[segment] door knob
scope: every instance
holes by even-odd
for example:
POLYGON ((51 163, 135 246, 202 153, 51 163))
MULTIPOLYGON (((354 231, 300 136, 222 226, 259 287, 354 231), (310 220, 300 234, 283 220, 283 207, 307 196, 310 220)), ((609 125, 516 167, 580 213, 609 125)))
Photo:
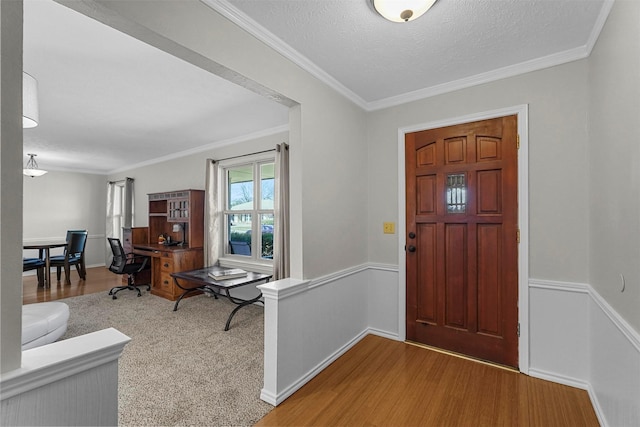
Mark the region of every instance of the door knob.
POLYGON ((416 236, 417 235, 413 232, 410 232, 408 235, 409 238, 414 239, 416 236))
POLYGON ((416 247, 412 245, 408 246, 408 251, 410 252, 414 252, 416 251, 416 247))

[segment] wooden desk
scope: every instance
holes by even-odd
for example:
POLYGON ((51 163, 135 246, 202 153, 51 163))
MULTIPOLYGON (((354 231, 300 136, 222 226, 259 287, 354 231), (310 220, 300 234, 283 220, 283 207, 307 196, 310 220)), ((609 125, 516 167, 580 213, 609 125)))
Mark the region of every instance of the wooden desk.
POLYGON ((151 258, 151 293, 158 296, 174 301, 178 299, 183 292, 183 290, 176 286, 171 276, 172 273, 202 268, 204 264, 203 247, 195 248, 176 246, 167 246, 160 244, 139 244, 133 243, 133 254, 148 256, 151 258))
POLYGON ((64 242, 64 243, 58 242, 60 243, 51 243, 31 244, 23 245, 23 249, 35 249, 39 250, 39 258, 42 258, 44 251, 45 269, 45 279, 44 288, 51 288, 50 259, 50 249, 55 248, 66 247, 68 243, 64 242))

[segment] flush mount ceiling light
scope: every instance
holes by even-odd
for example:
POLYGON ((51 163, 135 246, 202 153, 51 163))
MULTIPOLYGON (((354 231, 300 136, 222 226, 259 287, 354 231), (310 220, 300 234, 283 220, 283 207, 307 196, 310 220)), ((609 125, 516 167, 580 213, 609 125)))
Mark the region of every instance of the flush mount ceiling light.
POLYGON ((436 0, 371 0, 376 11, 387 20, 400 23, 414 20, 421 16, 425 13, 432 7, 436 0))
POLYGON ((39 115, 37 95, 37 80, 27 73, 23 72, 23 128, 32 128, 38 126, 39 115))
POLYGON ((47 171, 38 168, 38 165, 34 158, 37 154, 26 154, 30 157, 25 166, 23 170, 24 175, 32 177, 41 176, 47 173, 47 171))

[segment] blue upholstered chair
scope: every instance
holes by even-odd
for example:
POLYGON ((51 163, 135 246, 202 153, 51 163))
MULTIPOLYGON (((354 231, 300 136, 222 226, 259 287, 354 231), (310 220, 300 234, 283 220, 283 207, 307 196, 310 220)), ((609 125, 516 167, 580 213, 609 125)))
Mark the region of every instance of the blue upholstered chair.
POLYGON ((70 285, 70 267, 75 265, 81 279, 86 279, 86 270, 84 253, 87 239, 87 231, 70 230, 67 234, 68 236, 67 245, 62 255, 58 255, 50 257, 50 265, 57 268, 57 280, 60 281, 61 275, 61 271, 64 267, 65 275, 65 283, 70 285))
POLYGON ((37 270, 37 274, 38 284, 39 287, 44 287, 44 275, 45 265, 46 265, 44 260, 40 258, 23 258, 23 272, 33 270, 37 270))

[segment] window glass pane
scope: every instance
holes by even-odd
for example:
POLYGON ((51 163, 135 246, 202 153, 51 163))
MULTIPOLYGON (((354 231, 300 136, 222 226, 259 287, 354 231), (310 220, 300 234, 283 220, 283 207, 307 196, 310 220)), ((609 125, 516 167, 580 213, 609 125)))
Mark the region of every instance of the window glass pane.
POLYGON ((465 213, 466 209, 466 189, 465 174, 449 174, 447 177, 447 187, 446 191, 447 205, 447 213, 465 213))
POLYGON ((274 185, 274 163, 269 163, 267 164, 262 164, 260 167, 261 193, 260 209, 265 210, 267 209, 272 210, 274 207, 274 196, 275 192, 274 185))
POLYGON ((229 210, 252 210, 253 208, 254 191, 253 178, 253 169, 252 165, 245 165, 231 168, 227 170, 227 205, 229 210))
POLYGON ((269 259, 273 259, 273 242, 274 222, 274 218, 273 214, 262 214, 261 217, 261 246, 262 244, 261 258, 269 259))
POLYGON ((228 253, 232 254, 250 256, 251 254, 251 214, 232 214, 230 215, 226 215, 226 224, 229 241, 228 253))

